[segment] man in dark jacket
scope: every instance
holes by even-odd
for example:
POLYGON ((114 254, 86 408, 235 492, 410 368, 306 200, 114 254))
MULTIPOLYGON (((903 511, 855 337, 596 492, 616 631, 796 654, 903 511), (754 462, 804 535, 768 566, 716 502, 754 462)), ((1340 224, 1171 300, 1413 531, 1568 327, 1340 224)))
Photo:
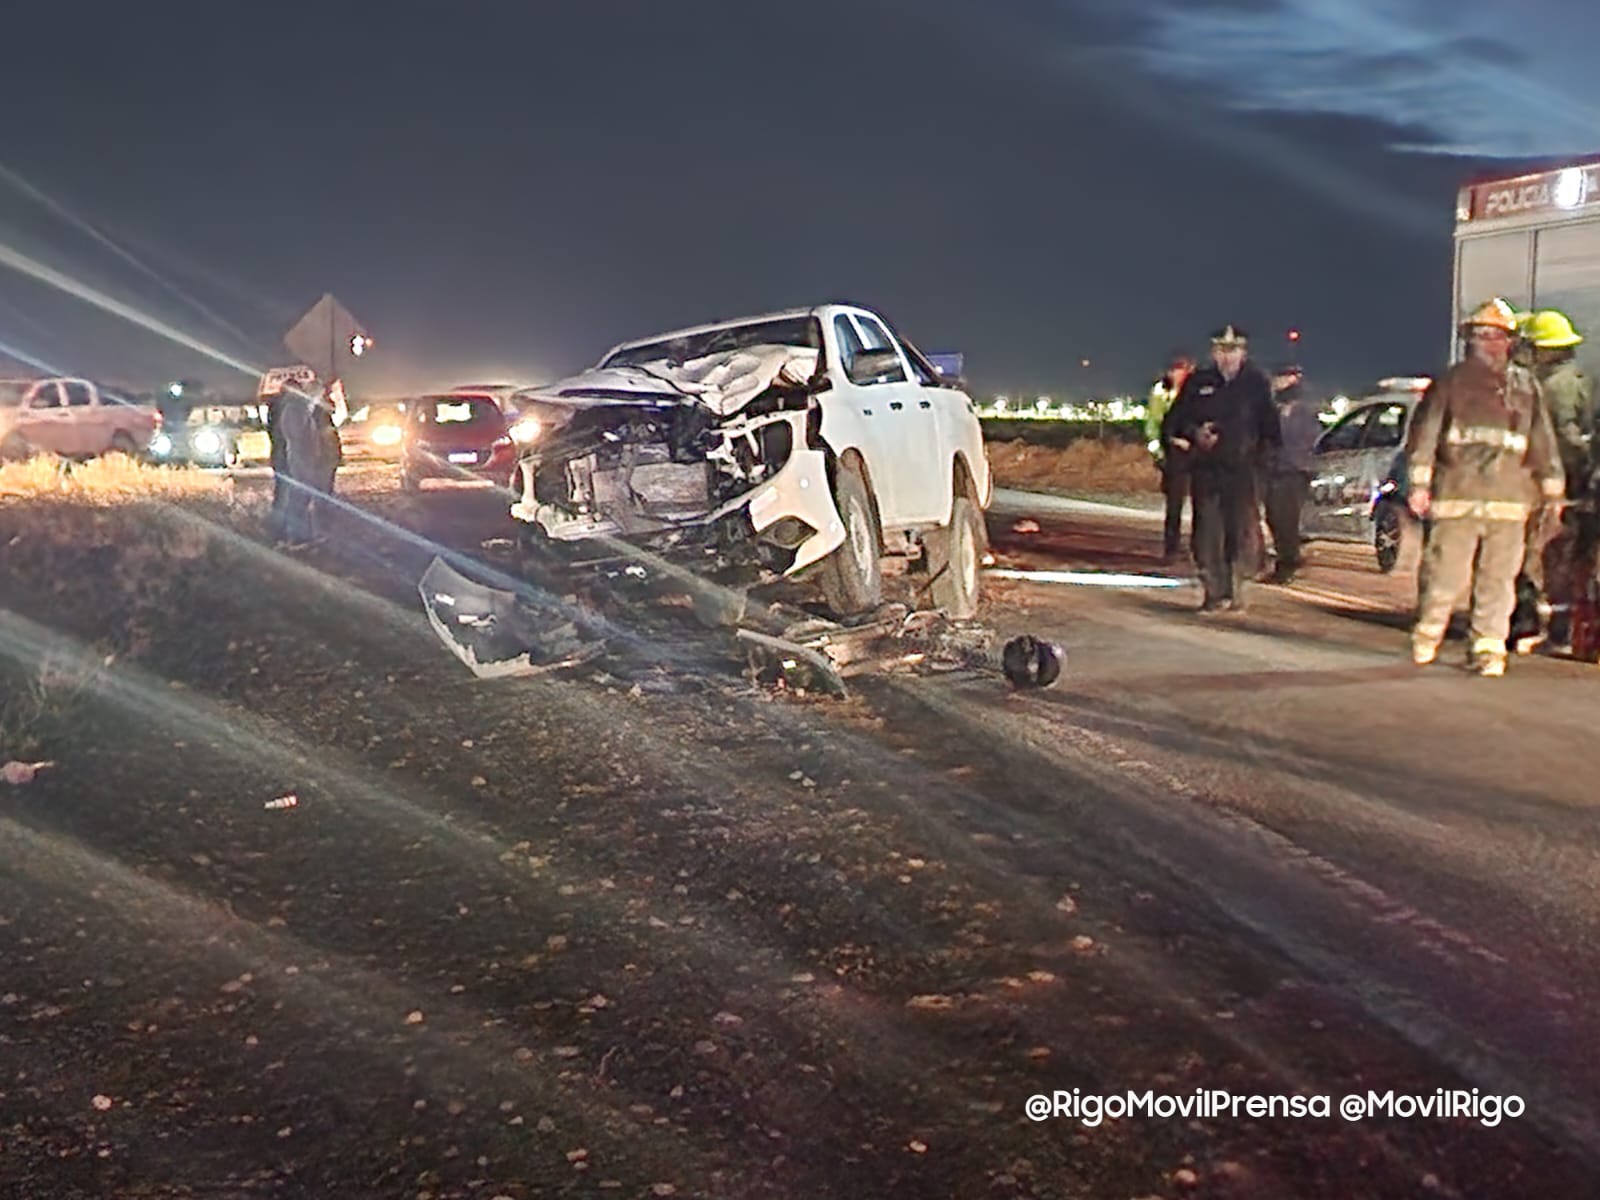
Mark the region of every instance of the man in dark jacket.
POLYGON ((332 424, 331 411, 322 394, 311 394, 287 383, 281 396, 277 428, 282 434, 287 472, 287 494, 283 511, 281 537, 291 545, 306 545, 315 539, 312 504, 319 496, 331 495, 338 462, 337 433, 332 424))
POLYGON ((1268 377, 1248 359, 1248 338, 1243 331, 1230 324, 1212 336, 1212 365, 1191 375, 1163 424, 1163 440, 1172 450, 1189 456, 1194 548, 1205 596, 1200 609, 1203 614, 1244 609, 1243 581, 1259 569, 1262 555, 1257 479, 1263 463, 1282 443, 1280 427, 1268 377))
POLYGON ((1264 487, 1264 498, 1267 521, 1273 541, 1275 564, 1272 582, 1289 584, 1302 562, 1301 514, 1310 489, 1313 448, 1322 431, 1317 403, 1304 393, 1302 369, 1296 365, 1284 365, 1273 371, 1272 384, 1281 430, 1281 445, 1268 458, 1264 487))
POLYGON ((277 390, 264 391, 260 398, 266 409, 265 426, 269 441, 270 453, 269 463, 273 473, 273 491, 270 511, 267 520, 268 533, 276 540, 284 539, 289 494, 293 487, 288 476, 288 464, 286 444, 281 422, 286 385, 280 382, 274 381, 263 386, 277 390))

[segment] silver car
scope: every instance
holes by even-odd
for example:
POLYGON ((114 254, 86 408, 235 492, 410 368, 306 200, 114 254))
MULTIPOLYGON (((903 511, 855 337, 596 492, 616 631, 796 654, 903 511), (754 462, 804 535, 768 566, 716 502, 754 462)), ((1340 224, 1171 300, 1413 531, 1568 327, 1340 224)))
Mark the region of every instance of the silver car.
POLYGON ((1309 539, 1372 543, 1380 572, 1394 571, 1413 522, 1406 508, 1403 446, 1411 417, 1430 379, 1383 380, 1376 392, 1360 400, 1319 438, 1314 448, 1310 493, 1302 513, 1302 533, 1309 539))

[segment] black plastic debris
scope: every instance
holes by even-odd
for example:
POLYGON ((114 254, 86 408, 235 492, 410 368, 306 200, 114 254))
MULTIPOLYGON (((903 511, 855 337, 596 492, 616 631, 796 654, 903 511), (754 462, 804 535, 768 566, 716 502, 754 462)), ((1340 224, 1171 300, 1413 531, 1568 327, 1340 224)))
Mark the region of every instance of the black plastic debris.
POLYGON ((1017 689, 1035 689, 1050 688, 1057 683, 1065 667, 1066 655, 1064 648, 1028 635, 1021 635, 1008 642, 1002 650, 1002 670, 1009 682, 1017 689))

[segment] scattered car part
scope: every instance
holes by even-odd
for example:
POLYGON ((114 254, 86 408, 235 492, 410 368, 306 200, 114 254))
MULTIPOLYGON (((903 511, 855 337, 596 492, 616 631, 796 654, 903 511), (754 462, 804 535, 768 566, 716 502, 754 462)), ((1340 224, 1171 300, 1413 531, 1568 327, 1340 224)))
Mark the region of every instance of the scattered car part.
POLYGON ((1009 682, 1017 689, 1041 689, 1053 687, 1058 681, 1064 669, 1066 658, 1066 651, 1058 645, 1038 639, 1031 635, 1022 635, 1008 642, 1002 651, 1002 670, 1009 682))
POLYGON ((746 629, 740 629, 736 635, 739 643, 745 647, 752 671, 758 681, 770 684, 781 682, 787 686, 802 690, 823 692, 843 699, 848 695, 844 680, 828 657, 809 647, 746 629))
POLYGON ((586 639, 574 621, 554 619, 523 603, 516 594, 473 581, 436 556, 418 584, 428 619, 440 640, 480 678, 536 675, 586 662, 604 652, 604 641, 586 639))

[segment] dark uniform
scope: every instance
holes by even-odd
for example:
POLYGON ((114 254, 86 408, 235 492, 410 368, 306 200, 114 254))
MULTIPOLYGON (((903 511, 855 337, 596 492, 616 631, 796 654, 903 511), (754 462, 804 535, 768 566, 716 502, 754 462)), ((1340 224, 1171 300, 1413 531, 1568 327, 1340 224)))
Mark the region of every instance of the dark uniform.
POLYGON ((1323 429, 1318 414, 1319 405, 1305 394, 1301 383, 1295 382, 1278 391, 1275 396, 1281 432, 1281 444, 1268 457, 1264 499, 1268 525, 1272 535, 1276 562, 1275 579, 1286 583, 1302 563, 1301 515, 1310 491, 1312 471, 1312 450, 1323 429))
POLYGON ((1184 453, 1177 440, 1188 443, 1187 458, 1191 474, 1192 540, 1205 596, 1203 611, 1243 607, 1243 580, 1260 570, 1263 554, 1256 480, 1264 459, 1281 445, 1280 425, 1268 376, 1247 360, 1230 381, 1214 366, 1203 367, 1191 376, 1163 424, 1163 442, 1184 453))
POLYGON ((287 386, 280 398, 280 409, 276 424, 282 436, 287 474, 287 493, 283 508, 281 536, 290 543, 307 543, 315 538, 312 505, 319 496, 331 495, 338 463, 338 436, 327 403, 287 386))
POLYGON ((281 422, 285 392, 281 390, 267 399, 266 431, 269 439, 270 453, 269 461, 273 474, 273 491, 271 507, 267 522, 270 534, 276 539, 286 536, 284 527, 289 495, 293 484, 289 481, 287 450, 281 422))

